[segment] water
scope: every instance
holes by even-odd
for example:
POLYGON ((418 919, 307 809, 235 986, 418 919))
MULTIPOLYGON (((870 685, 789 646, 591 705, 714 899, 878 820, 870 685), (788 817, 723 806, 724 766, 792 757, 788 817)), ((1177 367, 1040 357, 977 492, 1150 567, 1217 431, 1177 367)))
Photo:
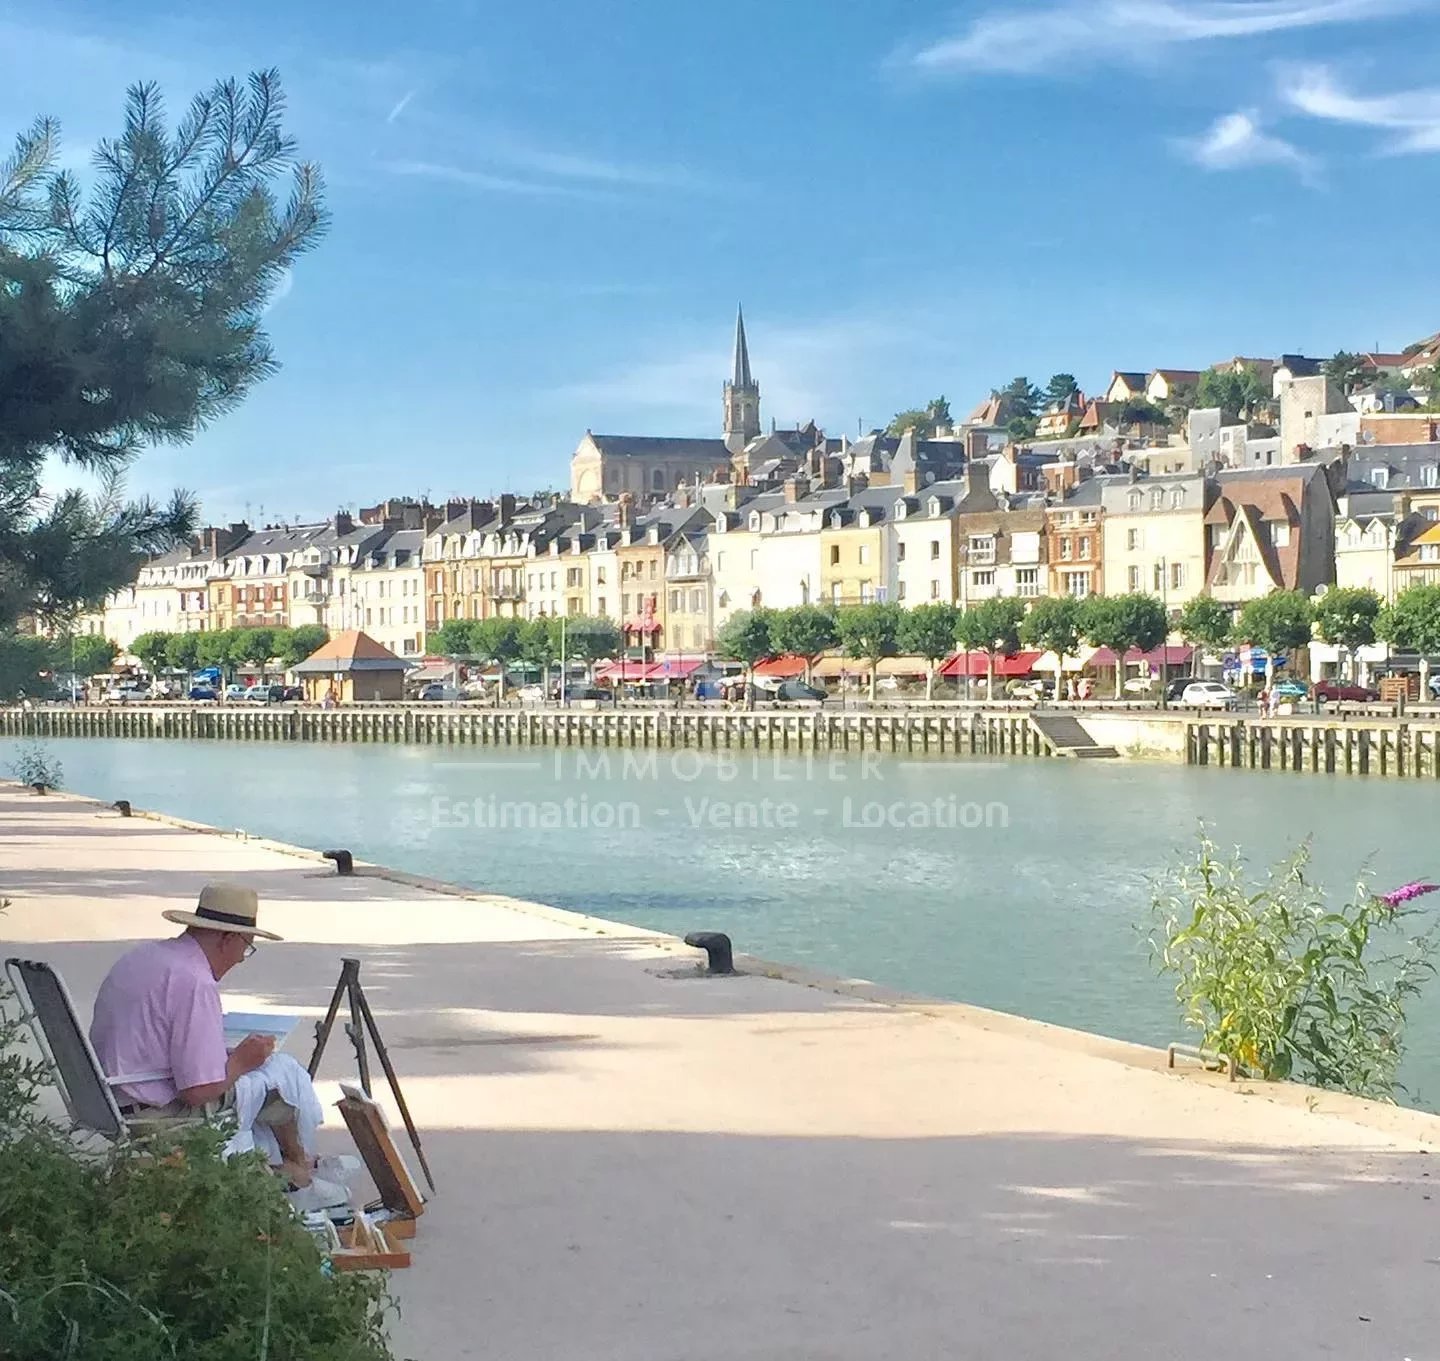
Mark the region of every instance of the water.
MULTIPOLYGON (((1368 860, 1380 889, 1440 874, 1440 856, 1425 832, 1440 810, 1440 788, 1432 784, 1135 764, 1041 760, 1006 763, 889 757, 456 748, 72 739, 52 742, 70 789, 320 849, 347 845, 365 860, 678 934, 697 929, 727 930, 742 951, 1150 1044, 1181 1038, 1170 990, 1149 968, 1142 931, 1149 899, 1147 879, 1191 843, 1202 818, 1223 846, 1241 844, 1257 868, 1311 835, 1318 875, 1342 892, 1368 860)), ((1440 1105, 1440 988, 1438 983, 1413 1008, 1404 1078, 1417 1104, 1440 1105)), ((0 742, 0 770, 12 759, 0 742)))

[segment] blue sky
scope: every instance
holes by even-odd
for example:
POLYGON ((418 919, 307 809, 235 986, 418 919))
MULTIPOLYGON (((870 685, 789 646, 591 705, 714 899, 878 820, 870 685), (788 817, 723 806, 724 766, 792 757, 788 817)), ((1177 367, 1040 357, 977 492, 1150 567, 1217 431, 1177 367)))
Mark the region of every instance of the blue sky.
POLYGON ((211 517, 317 515, 398 493, 479 494, 565 484, 569 456, 584 431, 714 435, 736 303, 743 298, 764 417, 854 432, 943 391, 962 409, 1014 375, 1073 371, 1088 388, 1117 368, 1200 367, 1232 355, 1400 346, 1440 327, 1432 208, 1440 182, 1440 0, 1014 0, 953 6, 914 0, 741 0, 703 5, 661 0, 408 0, 403 4, 252 1, 222 8, 162 1, 0 4, 0 132, 47 112, 63 120, 71 156, 119 127, 125 85, 156 78, 176 108, 214 78, 275 64, 287 81, 292 132, 327 175, 334 227, 268 314, 283 372, 189 448, 150 451, 131 477, 137 489, 195 488, 211 517))

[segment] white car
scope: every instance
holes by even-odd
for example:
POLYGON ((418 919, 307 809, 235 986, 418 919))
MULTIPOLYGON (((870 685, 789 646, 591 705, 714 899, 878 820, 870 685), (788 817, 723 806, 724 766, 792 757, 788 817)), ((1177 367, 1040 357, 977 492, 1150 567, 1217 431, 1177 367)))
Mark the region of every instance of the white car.
POLYGON ((546 698, 544 686, 536 684, 529 684, 519 688, 515 693, 520 703, 524 705, 539 705, 544 704, 546 698))
POLYGON ((1215 709, 1232 709, 1239 699, 1237 693, 1228 687, 1218 682, 1205 681, 1190 684, 1183 690, 1179 703, 1184 707, 1215 709))

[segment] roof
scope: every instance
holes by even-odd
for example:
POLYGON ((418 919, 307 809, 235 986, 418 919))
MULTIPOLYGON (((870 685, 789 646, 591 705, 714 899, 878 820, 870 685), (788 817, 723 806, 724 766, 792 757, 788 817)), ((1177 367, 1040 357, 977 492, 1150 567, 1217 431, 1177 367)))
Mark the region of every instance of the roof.
POLYGON ((409 664, 361 630, 346 630, 336 635, 293 669, 300 673, 325 673, 349 671, 407 670, 409 664))
POLYGON ((589 438, 602 454, 613 457, 661 457, 702 459, 712 463, 718 461, 728 463, 731 453, 722 439, 657 436, 601 435, 590 434, 589 438))
POLYGON ((1134 390, 1143 391, 1147 384, 1148 375, 1144 372, 1113 371, 1111 382, 1106 388, 1112 387, 1117 379, 1124 380, 1126 386, 1134 390))
POLYGON ((737 388, 748 388, 753 386, 743 319, 743 308, 737 305, 737 315, 732 385, 737 388))
POLYGON ((1197 383, 1202 375, 1200 371, 1176 369, 1156 369, 1151 373, 1151 378, 1162 377, 1169 383, 1197 383))

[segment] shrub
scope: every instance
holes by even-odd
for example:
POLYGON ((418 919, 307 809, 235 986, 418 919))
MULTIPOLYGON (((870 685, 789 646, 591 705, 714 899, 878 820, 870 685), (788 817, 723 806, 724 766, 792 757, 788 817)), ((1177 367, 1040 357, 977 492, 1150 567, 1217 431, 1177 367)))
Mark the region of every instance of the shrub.
POLYGON ((227 1161, 219 1155, 224 1134, 203 1126, 176 1136, 173 1147, 149 1142, 90 1155, 35 1112, 39 1071, 25 1059, 17 1026, 0 1018, 0 1226, 0 1357, 76 1361, 389 1361, 384 1325, 389 1306, 383 1277, 359 1274, 329 1275, 318 1246, 291 1211, 275 1179, 251 1155, 227 1161))
POLYGON ((1324 890, 1309 879, 1309 843, 1272 868, 1258 886, 1247 882, 1246 866, 1239 854, 1223 860, 1202 832, 1198 852, 1174 868, 1154 886, 1152 954, 1161 972, 1172 975, 1184 1023, 1200 1033, 1202 1047, 1233 1060, 1244 1074, 1265 1079, 1292 1080, 1382 1100, 1395 1100, 1407 1005, 1433 970, 1434 928, 1408 935, 1418 913, 1404 904, 1432 888, 1414 884, 1388 895, 1374 895, 1362 880, 1344 904, 1331 906, 1324 890))
POLYGON ((40 743, 31 741, 20 747, 10 767, 10 773, 17 782, 32 787, 39 793, 44 793, 51 789, 59 788, 63 777, 62 764, 40 743))

